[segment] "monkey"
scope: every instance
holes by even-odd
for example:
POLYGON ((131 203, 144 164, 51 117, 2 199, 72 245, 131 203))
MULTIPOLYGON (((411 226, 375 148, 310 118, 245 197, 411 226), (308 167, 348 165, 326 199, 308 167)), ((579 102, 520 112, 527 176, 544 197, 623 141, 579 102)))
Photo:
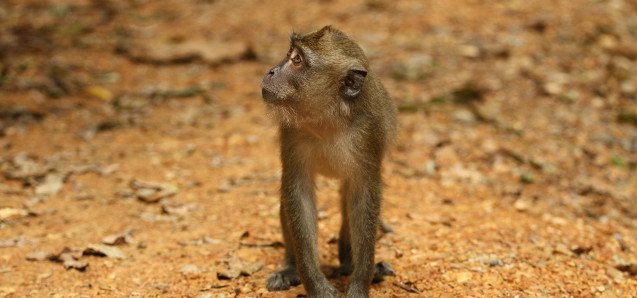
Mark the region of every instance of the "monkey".
MULTIPOLYGON (((317 215, 315 189, 315 176, 320 175, 340 179, 342 218, 338 241, 338 255, 340 264, 331 277, 350 275, 345 297, 367 297, 374 274, 376 231, 381 223, 380 217, 382 193, 381 165, 386 151, 393 144, 397 131, 396 107, 380 80, 370 71, 367 58, 356 42, 343 32, 331 26, 326 26, 321 29, 307 34, 291 33, 290 48, 285 58, 277 65, 270 69, 261 81, 262 97, 269 113, 279 122, 280 156, 282 166, 280 206, 280 221, 285 247, 284 268, 268 276, 266 286, 269 291, 285 290, 302 283, 310 297, 341 297, 319 268, 317 241, 317 215)), ((382 229, 389 228, 382 222, 382 229)))

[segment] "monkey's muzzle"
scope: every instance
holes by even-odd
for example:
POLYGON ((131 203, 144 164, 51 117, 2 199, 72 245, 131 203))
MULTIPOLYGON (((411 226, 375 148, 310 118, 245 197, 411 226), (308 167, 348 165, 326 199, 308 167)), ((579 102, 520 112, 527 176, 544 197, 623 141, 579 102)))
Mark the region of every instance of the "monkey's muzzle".
POLYGON ((267 88, 262 88, 262 97, 266 103, 277 104, 282 104, 283 100, 281 98, 277 97, 275 93, 266 89, 267 88))

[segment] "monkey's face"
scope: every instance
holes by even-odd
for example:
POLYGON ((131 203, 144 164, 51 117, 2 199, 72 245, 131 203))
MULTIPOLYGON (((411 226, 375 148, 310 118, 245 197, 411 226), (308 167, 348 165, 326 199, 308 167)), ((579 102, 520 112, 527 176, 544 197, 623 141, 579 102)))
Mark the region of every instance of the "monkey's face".
POLYGON ((262 96, 266 103, 277 105, 289 104, 296 97, 298 98, 301 93, 299 89, 302 78, 307 75, 308 69, 308 64, 300 49, 291 46, 286 57, 277 65, 269 70, 269 71, 262 80, 262 96))
POLYGON ((341 32, 330 27, 326 27, 318 31, 304 35, 292 35, 290 48, 285 58, 277 65, 270 69, 261 82, 263 98, 272 114, 282 122, 289 125, 301 125, 310 122, 318 123, 328 121, 335 121, 349 116, 350 108, 350 101, 357 96, 362 89, 366 74, 366 60, 359 47, 341 32))

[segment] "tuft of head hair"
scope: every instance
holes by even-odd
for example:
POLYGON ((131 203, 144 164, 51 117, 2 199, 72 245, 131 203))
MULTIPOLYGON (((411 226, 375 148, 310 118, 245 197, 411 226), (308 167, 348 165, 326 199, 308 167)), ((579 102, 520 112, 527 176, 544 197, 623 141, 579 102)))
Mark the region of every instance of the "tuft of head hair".
POLYGON ((303 35, 295 32, 291 34, 290 39, 292 47, 300 46, 303 47, 307 47, 318 53, 328 54, 331 52, 337 51, 346 56, 352 57, 363 62, 366 66, 367 62, 367 59, 362 49, 345 33, 329 25, 328 25, 316 31, 303 35))

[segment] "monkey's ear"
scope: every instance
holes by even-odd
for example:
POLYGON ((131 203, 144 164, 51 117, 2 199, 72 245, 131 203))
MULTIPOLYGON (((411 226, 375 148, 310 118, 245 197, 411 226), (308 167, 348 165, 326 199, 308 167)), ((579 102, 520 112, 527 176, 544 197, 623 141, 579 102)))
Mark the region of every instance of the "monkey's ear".
POLYGON ((345 97, 350 98, 357 96, 360 92, 363 86, 365 79, 367 75, 367 71, 361 69, 351 68, 347 73, 342 82, 341 92, 345 97))

